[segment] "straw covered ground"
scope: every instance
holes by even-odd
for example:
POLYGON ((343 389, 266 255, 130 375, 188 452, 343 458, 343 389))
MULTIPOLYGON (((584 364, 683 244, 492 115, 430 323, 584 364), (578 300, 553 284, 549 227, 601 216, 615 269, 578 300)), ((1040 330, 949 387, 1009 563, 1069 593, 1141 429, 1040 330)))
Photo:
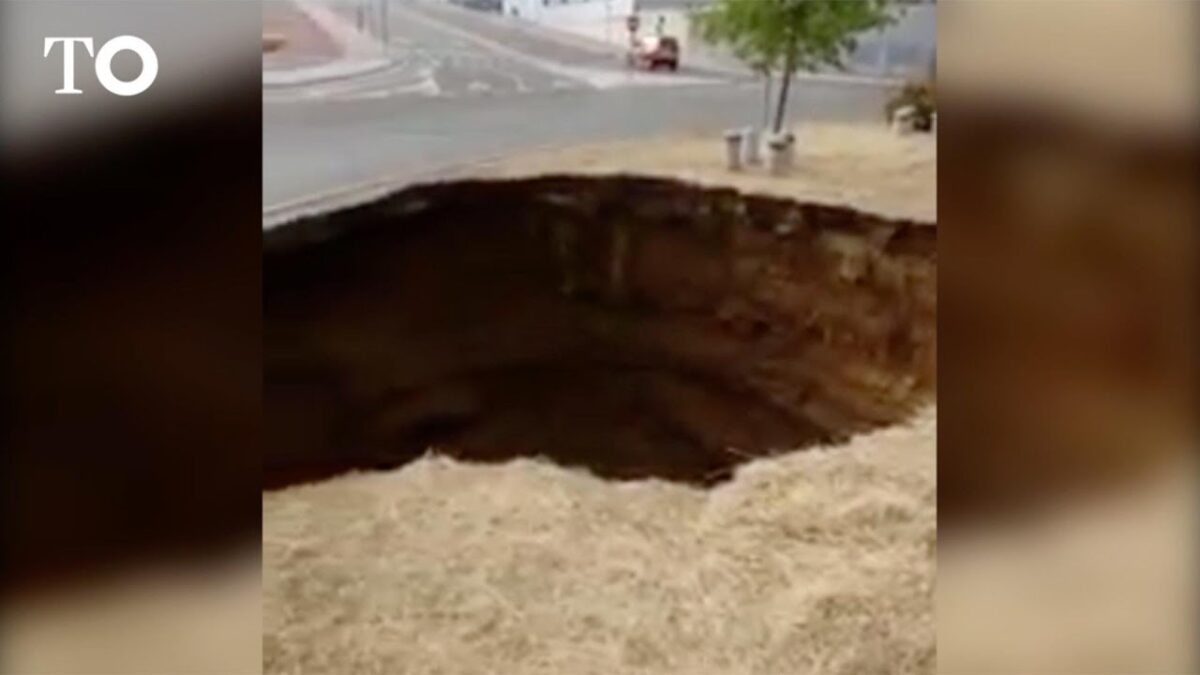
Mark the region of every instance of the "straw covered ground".
POLYGON ((393 472, 356 474, 264 495, 264 660, 268 673, 598 673, 846 673, 929 673, 935 669, 935 630, 932 607, 936 526, 935 415, 929 410, 907 427, 886 429, 854 438, 848 444, 744 464, 733 481, 708 491, 656 481, 613 483, 530 459, 499 465, 470 465, 432 456, 393 472))

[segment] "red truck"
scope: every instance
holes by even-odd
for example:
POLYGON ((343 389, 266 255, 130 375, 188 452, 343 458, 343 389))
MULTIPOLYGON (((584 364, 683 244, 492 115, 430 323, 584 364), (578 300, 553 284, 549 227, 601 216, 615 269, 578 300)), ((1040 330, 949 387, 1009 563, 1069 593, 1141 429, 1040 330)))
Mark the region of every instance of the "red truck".
POLYGON ((631 66, 638 67, 644 67, 654 71, 663 66, 674 72, 678 68, 680 51, 678 41, 675 37, 663 36, 653 36, 639 39, 635 42, 628 55, 628 60, 631 66))

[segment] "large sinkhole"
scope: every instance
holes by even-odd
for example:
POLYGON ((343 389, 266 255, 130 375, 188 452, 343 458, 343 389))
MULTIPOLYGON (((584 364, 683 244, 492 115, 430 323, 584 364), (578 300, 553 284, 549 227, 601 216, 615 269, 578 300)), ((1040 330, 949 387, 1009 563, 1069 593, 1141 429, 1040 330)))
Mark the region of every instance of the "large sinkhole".
POLYGON ((933 224, 890 219, 846 208, 795 202, 650 178, 557 176, 509 181, 471 181, 415 187, 362 206, 310 217, 266 231, 264 259, 266 475, 268 489, 357 469, 394 468, 432 451, 471 461, 501 461, 520 456, 540 457, 615 480, 654 477, 707 485, 726 479, 741 461, 841 439, 852 433, 901 421, 935 389, 936 237, 933 224))

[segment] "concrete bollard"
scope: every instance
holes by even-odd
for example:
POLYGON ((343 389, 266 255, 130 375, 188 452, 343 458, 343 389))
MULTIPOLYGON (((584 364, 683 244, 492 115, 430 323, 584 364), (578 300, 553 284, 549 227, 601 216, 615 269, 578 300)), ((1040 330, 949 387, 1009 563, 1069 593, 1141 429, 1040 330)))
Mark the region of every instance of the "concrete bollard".
POLYGON ((913 133, 916 129, 916 123, 917 111, 915 107, 911 106, 903 106, 894 111, 891 122, 892 130, 899 135, 907 135, 913 133))
POLYGON ((742 167, 741 156, 743 139, 745 135, 745 129, 732 129, 725 132, 724 136, 726 147, 726 158, 727 168, 732 171, 740 171, 742 167))
POLYGON ((761 137, 759 129, 755 127, 746 127, 741 146, 741 159, 744 165, 758 165, 762 162, 761 151, 761 137))
POLYGON ((770 173, 775 176, 783 176, 789 174, 794 164, 794 156, 795 136, 790 133, 773 134, 768 141, 768 164, 770 173))

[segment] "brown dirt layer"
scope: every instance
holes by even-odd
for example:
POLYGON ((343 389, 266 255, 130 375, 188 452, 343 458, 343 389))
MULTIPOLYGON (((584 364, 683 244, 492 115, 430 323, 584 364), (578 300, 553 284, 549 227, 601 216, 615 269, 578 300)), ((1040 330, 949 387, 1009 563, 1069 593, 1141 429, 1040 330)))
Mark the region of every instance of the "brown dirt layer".
POLYGON ((745 460, 845 438, 852 433, 901 421, 935 389, 936 235, 930 224, 662 179, 557 176, 523 180, 471 181, 412 188, 369 205, 308 219, 265 234, 267 487, 276 487, 358 468, 394 468, 435 450, 464 460, 502 461, 520 456, 541 456, 609 478, 659 477, 702 485, 724 480, 745 460))

